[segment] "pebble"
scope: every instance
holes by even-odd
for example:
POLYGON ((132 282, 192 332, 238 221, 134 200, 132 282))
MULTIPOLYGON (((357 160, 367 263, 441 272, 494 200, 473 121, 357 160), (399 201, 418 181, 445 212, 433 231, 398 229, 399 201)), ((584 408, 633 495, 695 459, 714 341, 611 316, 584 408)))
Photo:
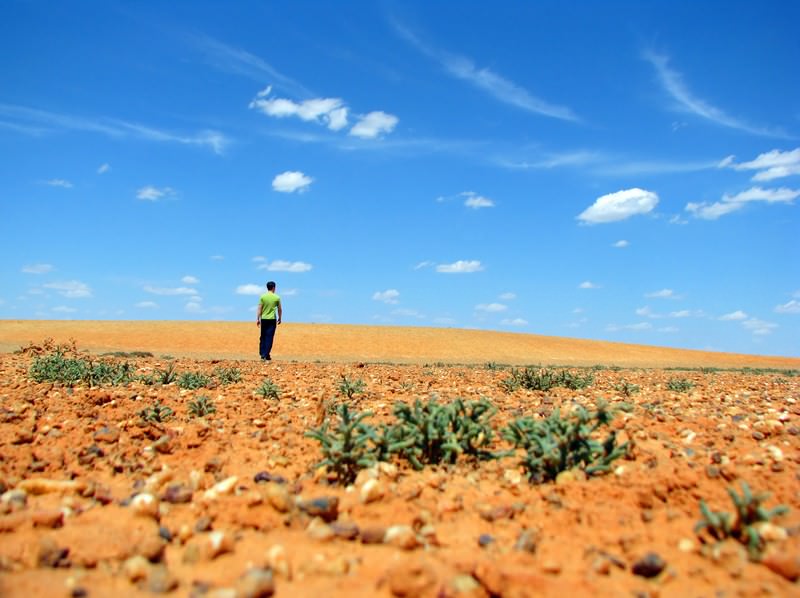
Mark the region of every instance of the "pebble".
POLYGON ((306 529, 307 534, 313 539, 320 541, 328 541, 334 538, 335 534, 334 530, 319 517, 316 517, 311 520, 306 529))
POLYGON ((539 532, 535 529, 522 529, 514 545, 514 549, 518 551, 531 553, 532 554, 536 552, 539 540, 539 532))
POLYGON ((341 522, 337 521, 330 524, 330 527, 333 531, 336 537, 348 540, 353 540, 359 536, 359 528, 355 523, 349 522, 341 522))
POLYGON ((119 429, 114 427, 109 427, 105 426, 94 432, 93 439, 98 442, 102 442, 111 444, 117 442, 119 438, 120 434, 119 429))
POLYGON ((385 577, 389 590, 393 596, 410 598, 424 595, 432 591, 437 583, 437 578, 433 568, 422 560, 416 561, 402 561, 393 565, 387 570, 385 577))
POLYGON ((234 542, 232 536, 221 531, 213 531, 195 539, 185 548, 183 556, 183 562, 191 564, 201 561, 209 561, 214 559, 224 553, 232 552, 234 548, 234 542))
POLYGON ((178 581, 168 570, 164 565, 158 565, 152 567, 146 583, 147 590, 152 593, 168 593, 173 591, 178 585, 178 581))
POLYGON ((266 484, 265 491, 267 499, 271 506, 280 513, 287 513, 292 509, 293 505, 292 497, 286 485, 276 482, 270 482, 266 484))
POLYGON ((660 574, 666 566, 666 563, 657 553, 649 552, 635 563, 632 568, 632 572, 636 575, 647 578, 651 578, 660 574))
POLYGON ((778 541, 776 542, 785 541, 788 537, 787 530, 780 526, 778 526, 768 522, 761 522, 754 525, 762 539, 768 542, 773 541, 778 541))
POLYGON ((481 547, 485 547, 495 542, 494 537, 489 534, 483 533, 478 538, 478 545, 481 547))
POLYGON ((292 580, 292 570, 291 563, 288 557, 285 549, 283 545, 275 544, 266 552, 266 560, 269 567, 277 574, 288 580, 292 580))
POLYGON ((370 526, 365 528, 361 528, 359 534, 360 539, 363 544, 382 544, 386 533, 386 528, 378 526, 370 526))
POLYGON ((273 482, 277 484, 286 484, 287 480, 283 476, 272 474, 266 471, 260 471, 254 477, 254 482, 259 483, 273 482))
POLYGON ((687 553, 692 553, 696 551, 696 546, 695 542, 691 539, 687 538, 684 538, 679 541, 678 545, 678 549, 682 552, 687 553))
POLYGON ((250 569, 238 580, 235 587, 236 591, 236 598, 265 598, 271 596, 275 593, 275 585, 272 571, 268 569, 250 569))
POLYGON ((23 490, 29 494, 35 495, 39 495, 51 493, 61 493, 74 492, 79 493, 87 488, 86 482, 73 480, 57 480, 38 478, 24 479, 18 486, 18 489, 23 490))
POLYGON ((464 594, 477 593, 481 586, 477 580, 472 575, 464 574, 454 576, 449 585, 456 594, 464 594))
POLYGON ((63 525, 64 517, 63 511, 59 509, 53 509, 51 510, 41 510, 33 512, 31 516, 31 520, 34 527, 58 528, 63 525))
POLYGON ((382 542, 405 550, 412 550, 416 548, 420 545, 415 532, 409 525, 398 525, 389 527, 386 531, 382 542))
POLYGON ((561 564, 553 560, 547 560, 542 563, 542 571, 549 574, 553 575, 557 575, 561 572, 562 568, 561 564))
POLYGON ((335 521, 338 517, 338 513, 339 497, 331 496, 299 501, 297 505, 300 510, 313 517, 320 517, 323 521, 328 522, 335 521))
POLYGON ((383 484, 376 479, 368 479, 361 487, 359 494, 361 502, 364 504, 375 502, 383 498, 385 491, 383 484))
POLYGON ((800 577, 800 554, 781 551, 782 552, 775 551, 767 554, 762 560, 762 564, 775 573, 792 582, 797 582, 800 577))
POLYGON ((182 484, 172 484, 167 487, 161 498, 163 501, 174 504, 183 504, 191 502, 193 495, 192 489, 182 484))
POLYGON ((122 570, 124 574, 130 582, 135 583, 148 578, 152 566, 148 559, 140 555, 136 555, 125 560, 122 566, 122 570))
POLYGON ((141 493, 135 495, 131 500, 129 506, 136 515, 154 518, 157 519, 159 515, 159 502, 156 497, 149 493, 141 493))
POLYGON ((24 507, 27 503, 27 499, 28 493, 22 489, 13 489, 5 491, 0 497, 0 504, 16 507, 24 507))
POLYGON ((212 502, 216 500, 221 496, 231 494, 235 488, 238 481, 238 476, 231 476, 219 482, 203 493, 203 502, 212 502))

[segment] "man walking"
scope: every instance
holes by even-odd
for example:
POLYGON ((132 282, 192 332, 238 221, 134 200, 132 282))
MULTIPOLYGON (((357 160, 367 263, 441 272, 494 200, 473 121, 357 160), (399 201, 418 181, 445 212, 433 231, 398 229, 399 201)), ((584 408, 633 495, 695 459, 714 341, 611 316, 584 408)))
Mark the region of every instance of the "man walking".
POLYGON ((262 360, 271 360, 271 351, 277 325, 281 324, 282 316, 282 308, 280 296, 275 293, 276 283, 270 280, 266 286, 268 291, 261 296, 257 308, 257 324, 260 328, 260 337, 259 352, 262 360))

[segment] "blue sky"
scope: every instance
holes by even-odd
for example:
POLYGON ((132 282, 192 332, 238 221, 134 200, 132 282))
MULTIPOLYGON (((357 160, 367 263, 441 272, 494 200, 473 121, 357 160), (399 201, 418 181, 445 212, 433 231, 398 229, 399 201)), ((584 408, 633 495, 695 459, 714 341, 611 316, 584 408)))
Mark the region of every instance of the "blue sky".
POLYGON ((0 6, 0 152, 0 318, 253 320, 257 297, 267 280, 277 281, 286 321, 478 328, 747 353, 800 355, 800 46, 797 42, 800 5, 790 2, 462 2, 324 2, 9 2, 0 6))

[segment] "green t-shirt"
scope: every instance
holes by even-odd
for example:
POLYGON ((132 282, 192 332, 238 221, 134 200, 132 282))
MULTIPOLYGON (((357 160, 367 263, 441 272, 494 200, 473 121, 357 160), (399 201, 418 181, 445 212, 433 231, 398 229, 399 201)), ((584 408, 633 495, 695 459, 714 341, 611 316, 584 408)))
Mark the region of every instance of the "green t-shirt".
POLYGON ((260 297, 260 302, 262 309, 260 318, 269 320, 276 319, 276 310, 280 303, 280 296, 272 292, 267 292, 260 297))

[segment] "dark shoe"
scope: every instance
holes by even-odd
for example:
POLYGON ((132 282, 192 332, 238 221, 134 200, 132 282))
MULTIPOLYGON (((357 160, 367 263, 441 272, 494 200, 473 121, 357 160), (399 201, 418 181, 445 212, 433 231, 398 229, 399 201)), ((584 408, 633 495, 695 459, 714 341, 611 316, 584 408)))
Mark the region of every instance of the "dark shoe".
POLYGON ((264 360, 269 361, 271 360, 271 356, 268 355, 268 356, 264 358, 264 360))

